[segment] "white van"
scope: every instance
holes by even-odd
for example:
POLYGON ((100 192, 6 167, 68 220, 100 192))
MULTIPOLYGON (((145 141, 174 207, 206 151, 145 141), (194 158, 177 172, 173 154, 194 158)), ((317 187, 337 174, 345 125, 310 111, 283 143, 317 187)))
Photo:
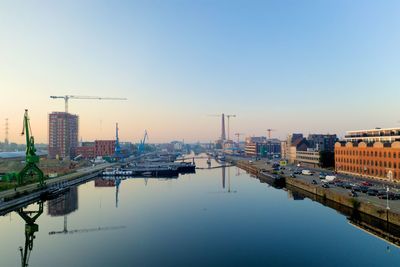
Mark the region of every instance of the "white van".
POLYGON ((311 176, 312 174, 313 173, 309 170, 302 170, 302 175, 306 175, 311 176))
POLYGON ((329 181, 334 181, 336 178, 336 176, 332 175, 327 175, 325 178, 326 181, 331 182, 329 181))

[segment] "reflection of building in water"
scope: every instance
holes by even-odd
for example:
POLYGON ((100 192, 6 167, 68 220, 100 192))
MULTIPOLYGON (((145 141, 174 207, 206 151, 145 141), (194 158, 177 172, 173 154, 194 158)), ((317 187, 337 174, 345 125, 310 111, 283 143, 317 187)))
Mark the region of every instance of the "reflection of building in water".
POLYGON ((289 199, 298 200, 304 200, 305 197, 298 192, 290 190, 287 190, 288 196, 289 199))
POLYGON ((114 187, 115 185, 115 180, 113 179, 107 179, 97 178, 99 179, 95 179, 95 187, 114 187))
MULTIPOLYGON (((121 181, 121 179, 119 178, 108 179, 98 178, 99 179, 95 179, 95 187, 116 187, 116 193, 115 204, 118 209, 118 205, 119 197, 118 199, 119 192, 119 188, 121 181)), ((145 178, 145 183, 147 186, 147 178, 145 178)))
POLYGON ((360 220, 355 220, 349 217, 348 218, 350 225, 354 226, 359 229, 375 237, 382 239, 391 244, 395 246, 400 248, 400 227, 390 224, 378 222, 378 224, 374 225, 370 223, 364 222, 360 220))
POLYGON ((78 191, 77 187, 71 187, 70 190, 56 198, 48 201, 48 214, 51 216, 61 216, 69 214, 78 209, 78 191))

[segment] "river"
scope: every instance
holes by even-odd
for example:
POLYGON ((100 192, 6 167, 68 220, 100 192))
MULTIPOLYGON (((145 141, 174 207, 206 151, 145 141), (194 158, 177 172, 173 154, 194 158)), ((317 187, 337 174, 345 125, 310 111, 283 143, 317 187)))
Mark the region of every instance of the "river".
MULTIPOLYGON (((34 222, 38 227, 37 231, 27 226, 36 236, 26 249, 25 221, 16 211, 0 217, 0 267, 21 266, 21 253, 28 252, 26 259, 31 267, 112 266, 337 266, 398 266, 400 262, 400 251, 398 247, 350 224, 348 218, 335 210, 287 190, 277 189, 235 167, 197 170, 196 174, 180 175, 177 179, 131 178, 119 182, 97 179, 71 189, 67 194, 43 203, 43 211, 34 222)), ((25 210, 39 210, 40 205, 36 203, 28 206, 25 210)), ((198 165, 205 165, 204 160, 199 160, 198 165)))

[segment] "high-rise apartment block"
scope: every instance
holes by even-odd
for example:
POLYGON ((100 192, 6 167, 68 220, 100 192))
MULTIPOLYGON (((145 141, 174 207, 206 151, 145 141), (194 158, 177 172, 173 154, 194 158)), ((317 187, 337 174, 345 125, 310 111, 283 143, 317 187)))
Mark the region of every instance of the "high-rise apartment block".
POLYGON ((78 145, 78 138, 79 120, 78 116, 69 113, 63 112, 54 112, 49 115, 49 144, 48 148, 49 152, 49 158, 54 158, 58 157, 63 158, 71 158, 75 157, 76 153, 76 149, 78 145))

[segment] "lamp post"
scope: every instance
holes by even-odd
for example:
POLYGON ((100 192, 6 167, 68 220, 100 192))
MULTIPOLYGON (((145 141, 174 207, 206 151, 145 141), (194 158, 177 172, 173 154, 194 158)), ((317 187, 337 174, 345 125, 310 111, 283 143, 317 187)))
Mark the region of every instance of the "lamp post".
MULTIPOLYGON (((387 193, 387 205, 386 209, 389 210, 390 210, 389 203, 389 186, 388 184, 386 189, 387 193)), ((390 182, 394 181, 393 180, 393 172, 390 170, 389 169, 387 176, 390 182)))

